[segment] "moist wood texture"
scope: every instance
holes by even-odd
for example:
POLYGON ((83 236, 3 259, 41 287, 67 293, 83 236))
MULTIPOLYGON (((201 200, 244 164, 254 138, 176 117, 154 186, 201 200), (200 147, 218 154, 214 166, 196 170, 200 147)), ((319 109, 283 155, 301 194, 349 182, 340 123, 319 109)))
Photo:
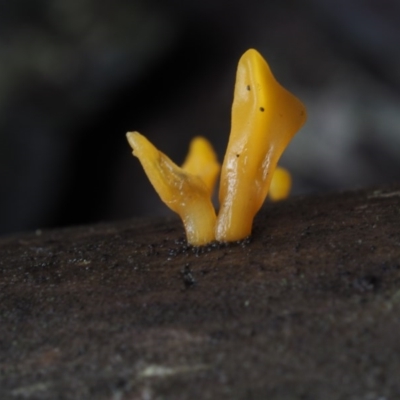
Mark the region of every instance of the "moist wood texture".
POLYGON ((121 223, 82 227, 17 236, 0 239, 0 399, 259 399, 324 399, 379 400, 400 398, 400 189, 398 185, 389 188, 292 199, 281 203, 267 205, 257 218, 251 240, 228 245, 217 244, 198 249, 186 245, 181 224, 177 219, 134 220, 121 223))

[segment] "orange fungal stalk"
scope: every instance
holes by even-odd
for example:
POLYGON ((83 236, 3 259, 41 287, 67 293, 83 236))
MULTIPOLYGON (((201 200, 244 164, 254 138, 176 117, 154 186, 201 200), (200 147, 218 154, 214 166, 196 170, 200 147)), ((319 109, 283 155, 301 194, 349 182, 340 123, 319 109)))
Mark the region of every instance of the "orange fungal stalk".
POLYGON ((241 58, 238 65, 232 109, 231 131, 227 148, 221 171, 219 197, 220 209, 217 217, 212 204, 211 198, 220 166, 211 145, 206 139, 199 137, 192 140, 188 156, 183 165, 179 167, 157 149, 143 136, 137 132, 128 132, 127 137, 135 155, 140 161, 149 179, 162 200, 174 211, 179 214, 185 227, 188 242, 196 246, 203 245, 216 239, 225 242, 240 240, 250 235, 254 217, 262 205, 269 191, 272 200, 280 200, 288 196, 291 185, 290 175, 285 169, 276 166, 279 158, 290 141, 306 120, 306 109, 302 103, 276 81, 263 57, 255 49, 249 49, 241 58))

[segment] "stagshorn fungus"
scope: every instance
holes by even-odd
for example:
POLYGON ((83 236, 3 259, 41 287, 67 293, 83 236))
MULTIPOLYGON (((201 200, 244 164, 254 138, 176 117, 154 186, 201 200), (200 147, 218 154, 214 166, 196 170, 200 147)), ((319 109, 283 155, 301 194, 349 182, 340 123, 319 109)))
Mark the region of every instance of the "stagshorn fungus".
POLYGON ((188 242, 195 246, 203 245, 215 240, 226 242, 240 240, 250 235, 254 217, 261 207, 269 191, 272 200, 280 200, 287 197, 290 191, 291 183, 290 173, 277 166, 278 161, 289 142, 306 121, 306 108, 300 101, 277 82, 264 58, 255 49, 249 49, 241 58, 238 65, 232 109, 232 120, 229 141, 221 170, 219 197, 220 209, 217 217, 211 201, 213 191, 220 168, 216 155, 211 145, 205 138, 197 137, 192 141, 187 159, 181 167, 177 166, 164 154, 157 149, 143 136, 137 132, 130 132, 126 135, 133 150, 133 154, 138 157, 149 179, 162 200, 174 211, 180 215, 185 228, 188 242))

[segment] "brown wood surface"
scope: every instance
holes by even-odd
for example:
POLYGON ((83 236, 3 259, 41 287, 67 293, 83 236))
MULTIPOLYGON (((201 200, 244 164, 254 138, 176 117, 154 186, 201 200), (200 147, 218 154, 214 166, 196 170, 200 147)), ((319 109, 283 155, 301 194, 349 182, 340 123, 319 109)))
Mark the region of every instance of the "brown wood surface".
POLYGON ((392 187, 291 199, 277 204, 268 204, 257 217, 252 238, 241 243, 212 245, 198 249, 186 246, 181 223, 176 219, 146 219, 14 236, 0 239, 0 399, 261 399, 314 399, 387 400, 400 399, 400 185, 392 187))

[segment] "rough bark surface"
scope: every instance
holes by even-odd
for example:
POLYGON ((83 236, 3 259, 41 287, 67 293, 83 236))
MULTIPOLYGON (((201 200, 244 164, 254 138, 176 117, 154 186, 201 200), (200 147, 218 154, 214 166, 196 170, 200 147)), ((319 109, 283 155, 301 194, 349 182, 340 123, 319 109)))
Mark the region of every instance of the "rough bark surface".
POLYGON ((0 399, 231 399, 322 399, 379 400, 400 398, 400 189, 398 185, 388 188, 297 198, 266 206, 256 219, 252 239, 228 245, 214 244, 197 250, 186 245, 181 223, 175 219, 134 220, 120 223, 73 228, 2 238, 0 242, 0 399))

